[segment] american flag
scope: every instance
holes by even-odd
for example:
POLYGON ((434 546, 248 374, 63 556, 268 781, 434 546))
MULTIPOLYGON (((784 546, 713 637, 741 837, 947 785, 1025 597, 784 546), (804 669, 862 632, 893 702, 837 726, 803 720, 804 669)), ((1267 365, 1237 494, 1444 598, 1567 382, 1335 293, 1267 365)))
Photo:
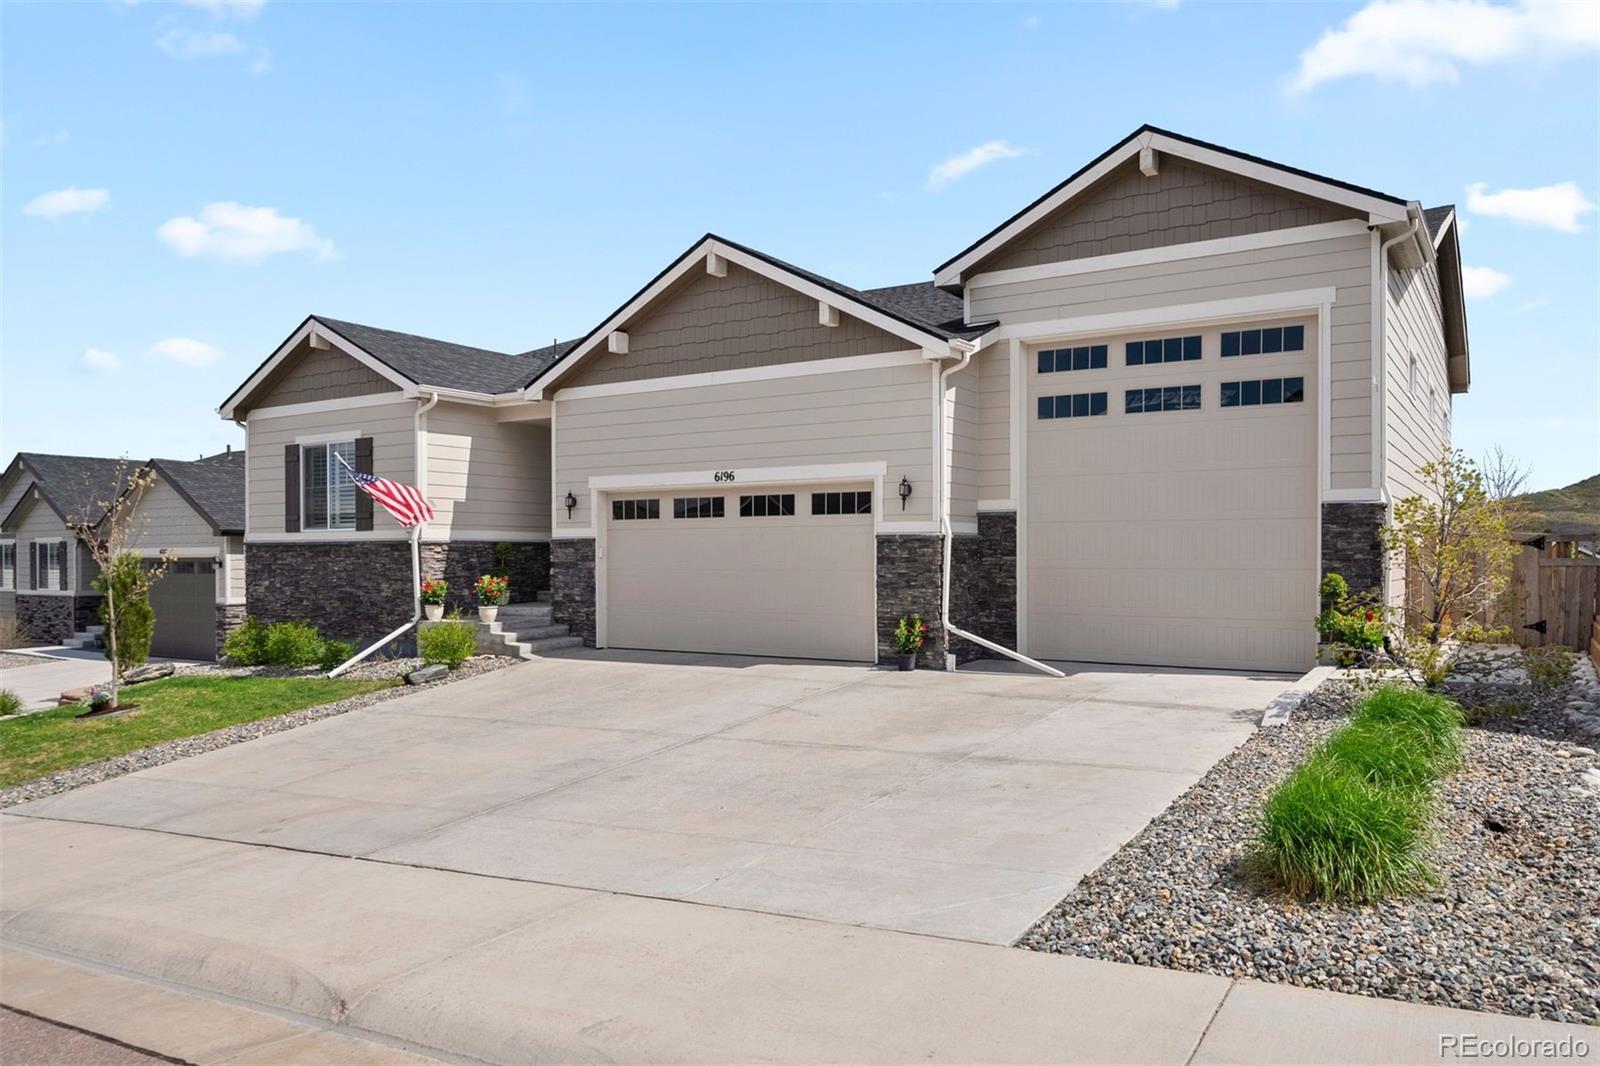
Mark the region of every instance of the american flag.
POLYGON ((433 519, 434 510, 417 488, 371 474, 356 471, 342 456, 335 454, 355 484, 389 513, 403 526, 408 528, 433 519))

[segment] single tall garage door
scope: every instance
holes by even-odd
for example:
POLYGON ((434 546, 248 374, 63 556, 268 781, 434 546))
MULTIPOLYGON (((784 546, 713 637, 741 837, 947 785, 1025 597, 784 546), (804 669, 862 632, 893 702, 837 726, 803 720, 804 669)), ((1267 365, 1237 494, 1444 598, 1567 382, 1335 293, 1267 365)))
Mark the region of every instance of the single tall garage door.
POLYGON ((864 661, 874 661, 875 553, 872 486, 854 486, 760 487, 714 492, 626 493, 610 497, 605 548, 606 645, 613 647, 864 661))
POLYGON ((172 563, 165 574, 151 586, 150 600, 155 616, 155 629, 151 650, 154 656, 207 660, 215 659, 215 607, 216 593, 215 562, 207 559, 179 559, 172 563))
POLYGON ((1316 332, 1312 321, 1297 321, 1158 331, 1031 350, 1027 370, 1026 647, 1036 657, 1122 663, 1298 671, 1310 667, 1315 657, 1317 478, 1316 332))

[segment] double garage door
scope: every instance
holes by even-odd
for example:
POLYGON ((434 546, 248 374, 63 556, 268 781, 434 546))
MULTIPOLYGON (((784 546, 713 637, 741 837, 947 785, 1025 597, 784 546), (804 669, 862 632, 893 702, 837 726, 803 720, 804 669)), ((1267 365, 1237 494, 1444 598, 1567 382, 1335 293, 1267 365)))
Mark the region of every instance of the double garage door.
POLYGON ((861 661, 876 659, 874 497, 871 483, 623 493, 609 497, 604 549, 605 644, 610 647, 861 661))
POLYGON ((215 640, 216 562, 208 559, 179 559, 172 563, 165 574, 151 586, 150 601, 156 619, 151 651, 153 656, 188 659, 211 660, 216 656, 215 640))
POLYGON ((1314 321, 1293 320, 1099 338, 1029 352, 1026 426, 1026 649, 1039 658, 1141 664, 1297 671, 1310 667, 1315 655, 1314 631, 1318 507, 1316 359, 1314 321))

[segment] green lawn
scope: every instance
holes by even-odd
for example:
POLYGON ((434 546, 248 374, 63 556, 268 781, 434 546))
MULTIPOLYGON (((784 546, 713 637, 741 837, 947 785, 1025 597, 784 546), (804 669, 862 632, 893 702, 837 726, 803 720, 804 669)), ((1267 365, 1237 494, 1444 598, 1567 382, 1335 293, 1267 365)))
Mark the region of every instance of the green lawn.
POLYGON ((77 705, 0 722, 0 788, 50 773, 171 740, 290 712, 393 686, 395 680, 352 680, 317 677, 213 677, 191 676, 165 679, 122 689, 121 701, 139 704, 138 709, 115 717, 77 720, 86 707, 77 705))

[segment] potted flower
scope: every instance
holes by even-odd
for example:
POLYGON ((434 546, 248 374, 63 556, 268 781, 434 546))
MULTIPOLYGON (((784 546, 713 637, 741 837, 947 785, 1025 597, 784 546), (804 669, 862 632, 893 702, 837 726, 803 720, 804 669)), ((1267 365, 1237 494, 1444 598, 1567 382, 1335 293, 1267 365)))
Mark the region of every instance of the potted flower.
POLYGON ((509 601, 509 581, 504 577, 486 573, 478 579, 474 587, 474 593, 478 606, 479 617, 482 622, 489 623, 495 621, 500 607, 509 601))
POLYGON ((896 658, 899 671, 911 671, 915 669, 917 656, 925 642, 929 628, 918 613, 907 616, 902 615, 892 635, 897 654, 896 658))
POLYGON ((423 579, 420 589, 420 598, 427 620, 436 621, 442 618, 448 591, 448 582, 443 579, 430 579, 423 579))
POLYGON ((88 700, 91 715, 103 715, 112 709, 112 699, 109 687, 97 686, 91 690, 88 700))

